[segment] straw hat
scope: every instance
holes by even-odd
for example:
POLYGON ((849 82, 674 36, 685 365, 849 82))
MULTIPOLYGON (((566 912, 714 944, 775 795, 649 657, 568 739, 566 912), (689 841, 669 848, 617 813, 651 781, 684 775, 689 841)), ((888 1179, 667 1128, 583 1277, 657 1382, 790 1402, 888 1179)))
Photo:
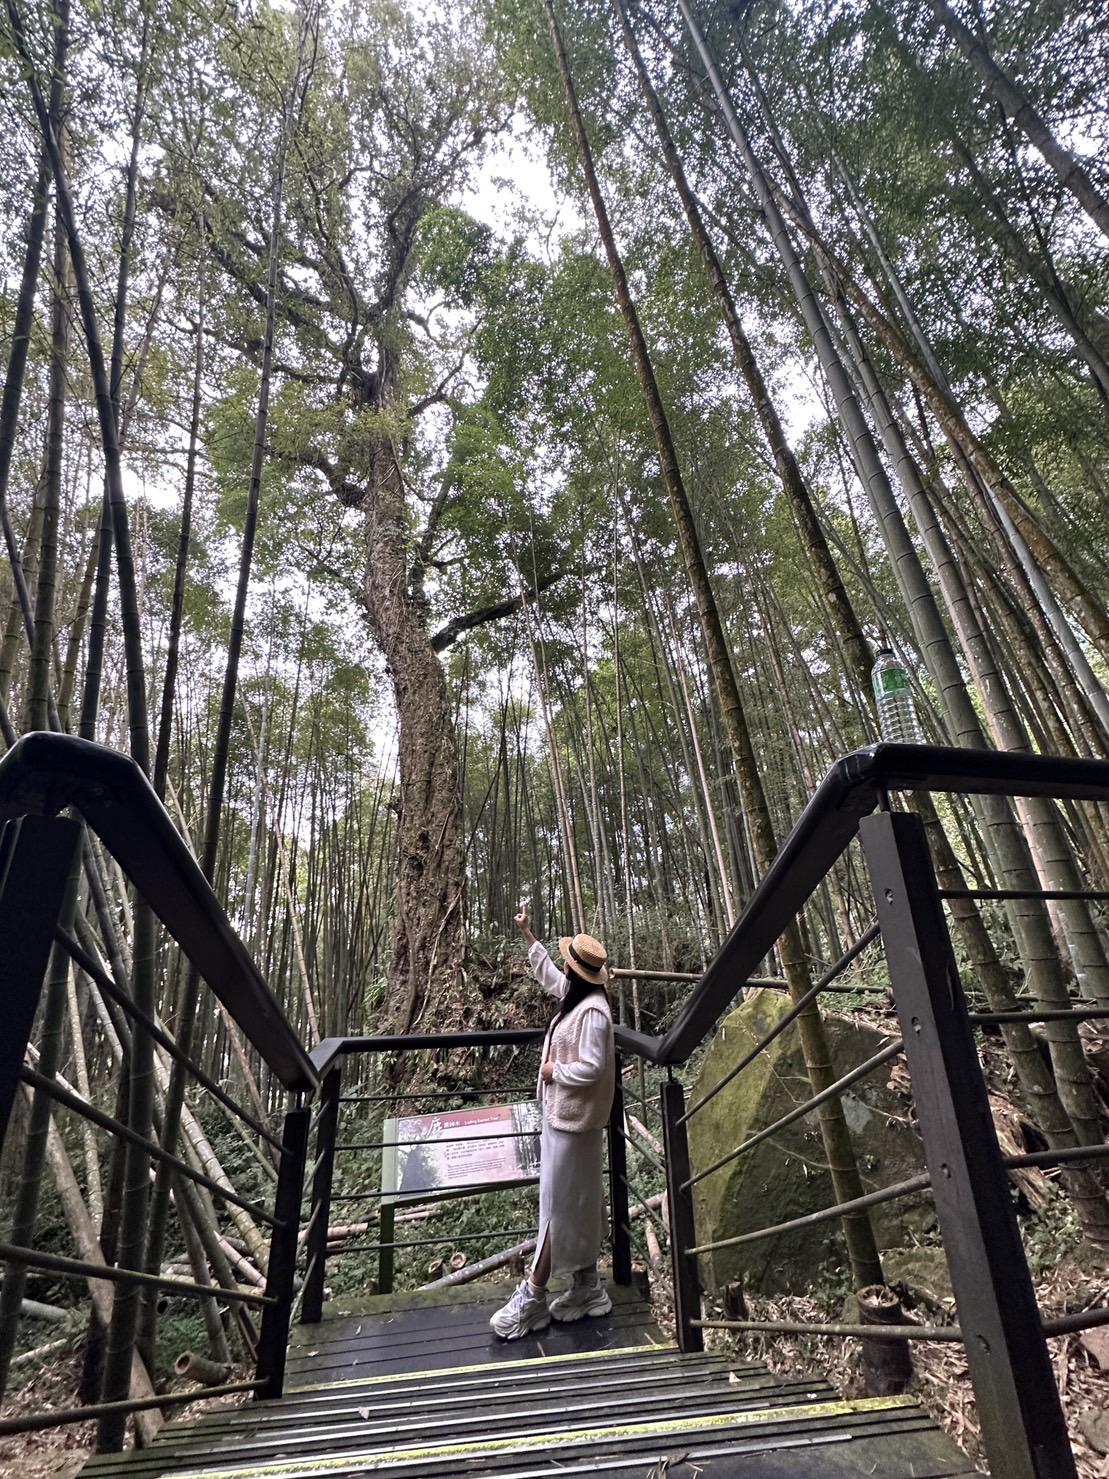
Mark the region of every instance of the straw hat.
POLYGON ((579 933, 572 937, 562 937, 559 941, 559 952, 565 962, 580 976, 589 983, 604 987, 608 979, 608 972, 606 967, 607 951, 599 941, 587 934, 579 933))

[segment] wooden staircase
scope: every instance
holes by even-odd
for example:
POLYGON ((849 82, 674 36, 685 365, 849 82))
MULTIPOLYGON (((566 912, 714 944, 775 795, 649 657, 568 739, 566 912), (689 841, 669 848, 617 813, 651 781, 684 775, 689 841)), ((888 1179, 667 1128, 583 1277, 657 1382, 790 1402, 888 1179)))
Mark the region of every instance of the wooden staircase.
POLYGON ((212 1412, 197 1421, 170 1422, 148 1450, 96 1457, 82 1471, 86 1479, 325 1479, 372 1474, 408 1479, 457 1479, 485 1474, 506 1479, 558 1479, 565 1475, 624 1475, 644 1479, 849 1479, 936 1479, 972 1475, 975 1469, 911 1398, 840 1400, 823 1380, 778 1378, 764 1367, 718 1354, 682 1355, 666 1344, 630 1291, 619 1290, 612 1316, 563 1327, 506 1346, 493 1338, 485 1321, 508 1289, 468 1286, 441 1303, 404 1295, 300 1329, 290 1356, 290 1389, 282 1399, 212 1412), (446 1341, 457 1358, 423 1370, 428 1359, 444 1355, 446 1341))

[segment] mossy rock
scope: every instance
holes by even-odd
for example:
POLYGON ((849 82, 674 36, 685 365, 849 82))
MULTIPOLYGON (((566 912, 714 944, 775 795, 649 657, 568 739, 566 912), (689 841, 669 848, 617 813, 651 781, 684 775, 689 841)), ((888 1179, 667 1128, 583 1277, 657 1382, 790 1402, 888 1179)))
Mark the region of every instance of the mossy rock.
MULTIPOLYGON (((816 1113, 796 1121, 696 1184, 698 1242, 713 1242, 798 1218, 827 1207, 834 1199, 816 1113)), ((792 1024, 690 1122, 690 1151, 695 1172, 712 1165, 811 1096, 797 1025, 792 1024)), ((702 1277, 715 1289, 734 1279, 751 1291, 771 1293, 803 1290, 816 1282, 829 1266, 846 1262, 838 1223, 827 1222, 739 1246, 717 1250, 702 1258, 702 1277)), ((887 1087, 889 1068, 883 1067, 841 1097, 866 1192, 919 1174, 924 1168, 923 1153, 904 1099, 887 1087)), ((768 989, 754 992, 723 1023, 709 1050, 688 1102, 693 1105, 714 1086, 779 1022, 791 1006, 788 997, 768 989)), ((889 1037, 853 1019, 825 1014, 824 1021, 834 1073, 840 1077, 879 1051, 889 1037)), ((928 1198, 917 1196, 872 1210, 879 1248, 902 1246, 934 1224, 928 1198)))

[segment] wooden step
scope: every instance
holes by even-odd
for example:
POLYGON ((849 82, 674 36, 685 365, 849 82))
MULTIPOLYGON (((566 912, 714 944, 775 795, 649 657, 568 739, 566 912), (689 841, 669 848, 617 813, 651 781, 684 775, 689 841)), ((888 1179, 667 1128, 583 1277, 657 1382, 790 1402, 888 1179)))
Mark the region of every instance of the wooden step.
MULTIPOLYGON (((857 1479, 865 1475, 894 1479, 955 1479, 974 1471, 916 1403, 903 1397, 846 1402, 833 1400, 772 1409, 707 1413, 561 1430, 550 1413, 536 1430, 503 1435, 359 1445, 339 1452, 318 1433, 286 1430, 280 1451, 261 1453, 245 1431, 234 1452, 176 1453, 174 1444, 160 1439, 153 1448, 117 1459, 116 1473, 129 1476, 172 1475, 174 1479, 344 1479, 370 1474, 402 1479, 463 1479, 481 1474, 507 1479, 544 1479, 571 1474, 645 1475, 651 1467, 679 1476, 682 1464, 718 1479, 857 1479)), ((102 1473, 98 1459, 85 1472, 102 1473)))
POLYGON ((82 1472, 89 1479, 350 1479, 379 1474, 401 1479, 550 1479, 569 1474, 728 1479, 952 1479, 975 1472, 917 1404, 902 1398, 841 1402, 821 1378, 780 1379, 761 1365, 716 1352, 685 1356, 664 1342, 642 1302, 619 1290, 612 1319, 578 1322, 507 1344, 493 1337, 487 1322, 510 1286, 471 1289, 441 1305, 419 1295, 377 1300, 358 1310, 332 1310, 322 1324, 296 1333, 297 1380, 283 1399, 215 1410, 196 1421, 171 1421, 148 1450, 94 1457, 82 1472))
MULTIPOLYGON (((826 1382, 778 1381, 769 1372, 747 1373, 734 1380, 726 1365, 715 1358, 681 1357, 675 1352, 617 1373, 597 1369, 594 1361, 586 1374, 567 1363, 553 1373, 529 1362, 515 1380, 451 1385, 449 1373, 435 1383, 410 1382, 335 1393, 326 1391, 209 1415, 199 1424, 179 1423, 165 1429, 158 1446, 172 1441, 176 1460, 182 1463, 214 1456, 231 1463, 244 1454, 257 1459, 287 1451, 291 1431, 301 1451, 362 1454, 418 1444, 469 1443, 536 1434, 557 1435, 639 1423, 649 1418, 654 1424, 676 1423, 695 1415, 760 1410, 815 1402, 830 1395, 826 1382)), ((116 1461, 100 1460, 96 1473, 102 1479, 112 1472, 136 1476, 142 1468, 128 1455, 116 1461)), ((157 1457, 148 1472, 160 1473, 157 1457)))

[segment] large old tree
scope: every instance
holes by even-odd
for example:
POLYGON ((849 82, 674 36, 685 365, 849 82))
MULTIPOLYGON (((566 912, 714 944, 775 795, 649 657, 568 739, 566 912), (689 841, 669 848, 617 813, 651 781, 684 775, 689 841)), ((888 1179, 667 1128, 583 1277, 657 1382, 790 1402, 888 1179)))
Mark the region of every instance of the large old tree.
MULTIPOLYGON (((417 270, 428 233, 422 227, 455 197, 506 114, 480 25, 462 11, 420 19, 388 0, 374 0, 346 24, 321 31, 321 50, 288 167, 285 237, 278 293, 279 332, 274 364, 283 386, 270 418, 274 462, 302 478, 323 478, 336 497, 363 516, 364 569, 359 596, 392 685, 399 724, 398 873, 394 946, 384 1013, 384 1025, 403 1031, 449 1012, 463 957, 464 851, 456 732, 440 650, 486 613, 449 611, 438 621, 428 590, 439 562, 442 516, 458 489, 421 426, 454 415, 464 327, 457 314, 434 303, 417 270)), ((231 289, 223 329, 226 344, 252 345, 262 292, 264 192, 266 141, 276 127, 264 71, 251 96, 256 120, 233 120, 240 141, 257 127, 255 148, 210 153, 206 167, 204 232, 231 289)), ((289 41, 279 17, 270 16, 271 79, 287 70, 289 41)), ((508 607, 516 596, 509 578, 502 594, 508 607)))

